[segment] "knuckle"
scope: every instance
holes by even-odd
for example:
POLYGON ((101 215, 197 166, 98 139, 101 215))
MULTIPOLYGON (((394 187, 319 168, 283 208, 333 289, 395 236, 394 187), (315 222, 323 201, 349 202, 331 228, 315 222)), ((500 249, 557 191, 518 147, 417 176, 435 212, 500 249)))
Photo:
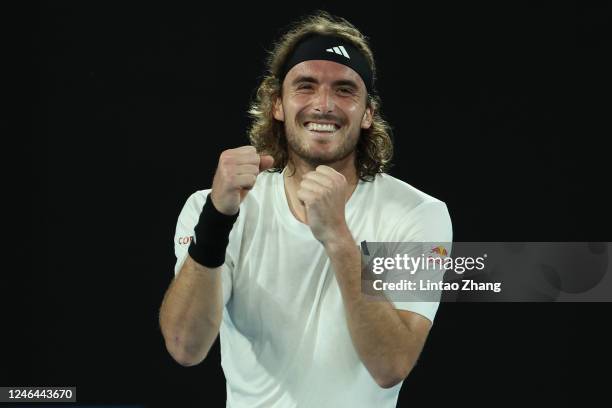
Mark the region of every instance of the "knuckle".
POLYGON ((227 166, 222 166, 220 170, 223 177, 227 179, 228 178, 232 176, 232 172, 231 172, 229 167, 227 166))
POLYGON ((227 154, 222 154, 219 161, 222 166, 229 166, 233 164, 234 163, 234 159, 230 152, 227 154))
POLYGON ((238 151, 241 155, 246 157, 251 158, 255 155, 256 155, 256 151, 255 147, 251 146, 244 146, 240 148, 239 147, 238 151))
POLYGON ((242 156, 243 162, 247 164, 250 164, 254 166, 256 165, 259 166, 260 160, 260 159, 259 155, 254 152, 250 152, 247 154, 242 156))

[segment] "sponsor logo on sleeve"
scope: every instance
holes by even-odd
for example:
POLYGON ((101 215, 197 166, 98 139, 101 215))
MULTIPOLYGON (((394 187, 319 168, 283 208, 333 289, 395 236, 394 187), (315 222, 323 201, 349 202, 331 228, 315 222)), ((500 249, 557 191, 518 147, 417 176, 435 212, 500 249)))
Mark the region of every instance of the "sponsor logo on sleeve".
POLYGON ((179 245, 189 245, 193 240, 193 236, 182 236, 184 237, 179 237, 178 241, 179 245))
POLYGON ((437 246, 433 248, 432 248, 430 253, 439 255, 440 256, 444 256, 442 257, 448 256, 448 253, 445 247, 441 246, 437 246))

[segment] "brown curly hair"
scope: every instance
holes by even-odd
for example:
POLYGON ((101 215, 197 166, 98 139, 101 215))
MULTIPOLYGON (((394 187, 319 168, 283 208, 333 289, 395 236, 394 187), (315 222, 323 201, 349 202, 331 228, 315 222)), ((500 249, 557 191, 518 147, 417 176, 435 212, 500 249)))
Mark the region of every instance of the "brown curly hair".
MULTIPOLYGON (((274 159, 274 167, 268 171, 279 172, 288 164, 288 146, 283 123, 273 117, 274 102, 282 93, 282 70, 285 63, 301 40, 312 34, 324 34, 337 36, 349 42, 363 53, 369 64, 375 80, 376 74, 374 58, 366 37, 353 25, 345 19, 333 16, 324 11, 318 11, 305 17, 293 24, 274 46, 267 59, 267 73, 264 77, 249 108, 248 113, 253 120, 248 133, 252 145, 260 152, 270 154, 274 159)), ((367 95, 367 106, 373 110, 373 121, 369 129, 363 129, 356 148, 356 168, 359 178, 364 181, 372 181, 377 174, 388 170, 393 153, 391 126, 382 118, 380 111, 381 101, 374 91, 367 95)))

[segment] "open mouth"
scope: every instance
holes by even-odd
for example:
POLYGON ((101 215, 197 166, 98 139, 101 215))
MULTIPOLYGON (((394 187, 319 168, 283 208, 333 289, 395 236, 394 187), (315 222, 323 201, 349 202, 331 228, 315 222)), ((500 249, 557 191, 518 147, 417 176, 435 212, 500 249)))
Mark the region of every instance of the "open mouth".
POLYGON ((304 127, 308 130, 317 134, 331 134, 337 131, 341 127, 337 123, 325 122, 317 122, 312 121, 304 123, 304 127))

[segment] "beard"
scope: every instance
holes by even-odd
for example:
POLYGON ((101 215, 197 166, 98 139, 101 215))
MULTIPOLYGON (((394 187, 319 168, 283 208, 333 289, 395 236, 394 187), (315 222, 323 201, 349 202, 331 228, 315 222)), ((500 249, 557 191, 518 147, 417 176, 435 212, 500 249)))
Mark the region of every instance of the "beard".
MULTIPOLYGON (((340 144, 333 150, 325 152, 315 152, 310 148, 308 140, 298 134, 301 129, 288 129, 285 126, 285 132, 289 153, 297 157, 313 167, 320 165, 329 165, 345 159, 353 153, 356 149, 359 137, 352 137, 345 135, 340 144)), ((301 128, 305 132, 309 131, 301 128)), ((336 134, 334 137, 338 137, 336 134)))

